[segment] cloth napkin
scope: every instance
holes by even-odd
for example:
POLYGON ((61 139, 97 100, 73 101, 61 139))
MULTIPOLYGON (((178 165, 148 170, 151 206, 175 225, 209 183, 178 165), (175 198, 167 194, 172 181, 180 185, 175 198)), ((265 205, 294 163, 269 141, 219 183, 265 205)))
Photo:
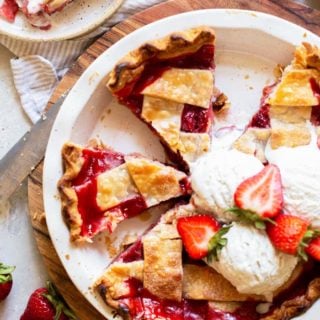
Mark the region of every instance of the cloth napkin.
POLYGON ((113 26, 133 14, 158 3, 164 0, 124 0, 122 6, 107 20, 105 24, 84 37, 73 40, 67 40, 59 42, 40 42, 34 43, 26 41, 13 39, 5 35, 0 35, 0 43, 11 51, 17 57, 11 60, 11 65, 13 76, 15 86, 20 97, 21 103, 23 108, 30 119, 34 123, 39 120, 46 105, 54 89, 61 78, 79 55, 100 35, 108 30, 113 26))

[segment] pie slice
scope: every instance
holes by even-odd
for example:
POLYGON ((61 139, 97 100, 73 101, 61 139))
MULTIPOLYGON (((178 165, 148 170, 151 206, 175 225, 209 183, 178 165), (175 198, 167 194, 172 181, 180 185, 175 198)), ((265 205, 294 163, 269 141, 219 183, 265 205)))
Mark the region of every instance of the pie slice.
POLYGON ((311 141, 310 122, 319 136, 320 116, 320 49, 307 43, 304 43, 296 48, 294 58, 291 64, 284 69, 280 77, 276 83, 263 89, 260 108, 252 119, 243 135, 235 142, 234 146, 241 151, 255 155, 261 160, 265 162, 264 150, 266 143, 270 137, 270 144, 272 149, 276 149, 283 146, 291 148, 299 146, 308 145, 311 141))
POLYGON ((146 209, 167 200, 185 195, 190 192, 189 182, 186 174, 162 163, 148 159, 140 155, 125 155, 115 151, 109 147, 104 146, 100 141, 94 140, 85 148, 72 143, 66 143, 63 148, 62 155, 64 170, 64 174, 58 185, 62 201, 62 206, 71 234, 71 240, 76 241, 90 241, 98 233, 106 230, 111 233, 121 221, 139 214, 146 209))
POLYGON ((181 164, 185 168, 210 149, 210 135, 213 118, 213 109, 222 107, 227 99, 214 85, 214 49, 215 35, 212 29, 205 27, 199 27, 172 34, 164 38, 147 43, 123 57, 114 68, 110 74, 107 86, 120 103, 131 109, 134 114, 145 122, 157 134, 172 160, 181 164))
POLYGON ((298 265, 288 281, 274 293, 275 297, 268 313, 263 315, 257 312, 258 306, 266 301, 264 296, 240 294, 233 285, 220 274, 202 262, 191 260, 183 251, 182 243, 176 228, 176 218, 195 214, 194 206, 190 203, 176 206, 163 215, 157 225, 144 233, 141 237, 118 256, 107 268, 101 277, 95 282, 94 286, 108 305, 116 309, 118 313, 126 319, 175 319, 201 319, 205 320, 220 319, 245 320, 251 319, 282 320, 288 315, 295 316, 311 305, 320 296, 320 283, 319 279, 311 281, 315 276, 309 278, 304 276, 303 282, 301 276, 303 269, 302 265, 298 265))

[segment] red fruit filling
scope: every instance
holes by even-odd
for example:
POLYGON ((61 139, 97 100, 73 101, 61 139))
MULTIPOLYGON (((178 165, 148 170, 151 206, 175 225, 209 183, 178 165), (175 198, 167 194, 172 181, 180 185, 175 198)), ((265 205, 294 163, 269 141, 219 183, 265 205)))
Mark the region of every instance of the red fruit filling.
POLYGON ((319 104, 316 106, 315 106, 312 108, 311 121, 313 125, 318 126, 320 125, 320 86, 319 85, 313 77, 310 81, 311 86, 315 96, 316 96, 319 102, 319 104))
POLYGON ((262 128, 270 128, 270 122, 269 111, 270 105, 266 102, 269 96, 276 84, 271 84, 273 85, 268 86, 263 89, 263 92, 262 97, 260 103, 260 108, 257 112, 252 118, 251 123, 250 121, 249 127, 262 128))
POLYGON ((129 294, 121 298, 120 307, 124 312, 129 314, 134 319, 143 319, 147 320, 156 319, 181 320, 254 320, 258 319, 258 315, 255 311, 256 303, 245 303, 243 307, 238 308, 235 312, 231 313, 212 308, 209 305, 208 301, 183 299, 180 302, 168 300, 162 300, 152 294, 144 288, 142 282, 134 278, 131 278, 125 282, 130 287, 129 294))
POLYGON ((194 105, 185 104, 181 118, 181 131, 193 133, 207 133, 210 128, 213 118, 213 113, 212 108, 209 107, 208 109, 201 108, 193 106, 194 105))
MULTIPOLYGON (((138 117, 141 113, 143 101, 143 96, 141 93, 145 88, 156 80, 166 71, 174 67, 191 69, 195 68, 200 69, 214 69, 214 65, 213 61, 214 57, 214 45, 204 45, 199 50, 194 53, 185 55, 175 58, 164 60, 151 59, 146 65, 139 79, 128 84, 116 93, 120 103, 121 103, 129 107, 138 117)), ((213 114, 211 108, 205 109, 186 104, 183 111, 182 119, 181 130, 187 132, 195 132, 193 133, 207 132, 210 127, 213 114)))
MULTIPOLYGON (((97 176, 101 173, 116 167, 124 163, 124 155, 111 150, 83 149, 82 156, 84 160, 81 170, 77 177, 73 181, 73 187, 77 195, 78 201, 78 210, 82 219, 81 236, 90 236, 90 237, 103 230, 107 230, 111 231, 111 224, 105 219, 103 210, 101 210, 96 201, 97 191, 97 176)), ((123 220, 127 218, 132 217, 140 213, 147 208, 147 206, 142 196, 136 195, 135 197, 131 198, 112 208, 108 209, 108 211, 121 212, 123 220)))

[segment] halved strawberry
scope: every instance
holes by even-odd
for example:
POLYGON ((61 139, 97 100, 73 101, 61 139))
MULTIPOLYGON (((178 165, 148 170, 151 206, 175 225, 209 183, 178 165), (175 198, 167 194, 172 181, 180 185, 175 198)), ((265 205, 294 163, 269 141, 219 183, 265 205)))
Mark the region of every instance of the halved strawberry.
POLYGON ((275 224, 268 224, 267 229, 267 233, 271 241, 275 247, 279 250, 288 254, 298 255, 304 260, 308 259, 304 249, 307 247, 309 241, 316 235, 315 231, 309 230, 309 222, 297 216, 281 214, 275 218, 275 224))
POLYGON ((315 260, 320 261, 320 238, 319 236, 311 240, 311 241, 308 245, 306 249, 306 251, 309 255, 315 259, 315 260))
POLYGON ((283 199, 281 176, 280 172, 277 166, 270 164, 262 169, 259 173, 243 181, 237 188, 234 195, 234 200, 236 207, 229 209, 229 210, 245 220, 254 222, 257 228, 265 229, 264 221, 277 216, 282 211, 283 199))
POLYGON ((217 220, 210 216, 206 215, 195 215, 197 216, 183 217, 178 219, 177 224, 177 229, 182 239, 185 248, 190 257, 194 259, 201 259, 209 255, 211 258, 211 255, 217 257, 217 253, 226 243, 227 239, 221 237, 228 231, 229 227, 221 228, 217 220))

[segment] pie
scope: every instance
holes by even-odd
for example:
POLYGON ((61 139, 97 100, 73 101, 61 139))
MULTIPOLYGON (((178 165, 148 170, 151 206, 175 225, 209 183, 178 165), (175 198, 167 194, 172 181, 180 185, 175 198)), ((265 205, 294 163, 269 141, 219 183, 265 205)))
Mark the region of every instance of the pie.
POLYGON ((288 319, 309 307, 320 296, 320 278, 313 280, 319 272, 319 266, 315 269, 308 265, 297 265, 289 279, 274 293, 273 302, 268 313, 263 316, 256 311, 257 306, 269 302, 264 296, 244 294, 238 292, 236 288, 217 271, 203 263, 189 258, 182 249, 183 245, 176 227, 176 220, 181 217, 198 214, 192 204, 183 204, 175 207, 164 214, 158 224, 140 237, 111 263, 100 278, 95 282, 95 287, 106 303, 116 309, 119 314, 125 319, 216 319, 247 320, 255 319, 274 320, 288 319), (313 271, 306 277, 307 270, 313 271))
POLYGON ((214 66, 215 34, 212 29, 205 27, 198 27, 170 35, 159 40, 148 42, 125 56, 118 62, 110 74, 107 86, 120 103, 126 106, 138 117, 146 123, 159 137, 171 159, 180 164, 185 168, 203 154, 210 150, 210 133, 215 109, 222 109, 227 99, 214 85, 214 66))
POLYGON ((71 241, 91 241, 94 236, 103 231, 113 232, 121 221, 139 214, 143 211, 164 201, 186 195, 190 192, 189 182, 186 174, 171 167, 136 154, 127 155, 117 152, 111 148, 104 145, 99 140, 92 140, 87 147, 82 147, 73 143, 67 143, 63 146, 62 154, 64 173, 58 184, 62 202, 62 207, 71 235, 71 241))
POLYGON ((320 49, 307 43, 304 43, 296 48, 294 58, 291 64, 284 69, 277 82, 264 88, 260 108, 252 119, 243 135, 235 142, 235 148, 245 153, 254 154, 264 162, 264 149, 269 137, 272 150, 281 146, 285 146, 291 148, 309 144, 311 140, 311 134, 308 126, 310 122, 312 126, 314 126, 318 137, 320 133, 320 89, 319 85, 320 79, 320 49))
MULTIPOLYGON (((64 174, 59 183, 63 210, 73 241, 91 241, 94 236, 103 231, 113 232, 120 222, 164 201, 172 199, 173 206, 142 234, 126 242, 122 251, 95 280, 93 287, 107 304, 126 319, 178 319, 282 320, 291 319, 309 308, 320 296, 319 259, 315 258, 304 263, 295 255, 279 249, 272 240, 268 230, 260 230, 257 223, 243 221, 233 214, 239 207, 232 207, 236 197, 235 188, 240 188, 247 180, 254 181, 269 169, 279 173, 276 192, 269 185, 274 179, 261 178, 262 184, 257 183, 261 199, 267 203, 268 197, 277 193, 278 206, 276 215, 300 217, 310 230, 320 230, 320 210, 317 202, 320 196, 320 151, 316 141, 320 133, 320 49, 305 42, 296 49, 292 63, 281 71, 276 83, 264 89, 260 107, 240 137, 234 142, 231 150, 211 150, 211 132, 215 113, 227 105, 227 98, 214 85, 214 31, 207 27, 199 27, 171 34, 158 40, 149 42, 130 52, 119 61, 108 76, 107 86, 118 102, 128 108, 158 136, 173 163, 182 171, 137 154, 124 155, 96 140, 84 148, 68 141, 62 151, 64 174), (282 156, 284 152, 311 155, 312 162, 296 156, 294 161, 282 156), (191 243, 192 250, 206 251, 205 255, 193 256, 184 231, 192 242, 198 242, 198 247, 191 243), (194 226, 181 231, 181 223, 193 220, 194 226), (195 172, 202 176, 198 185, 194 183, 195 172), (221 156, 209 158, 217 152, 221 156), (204 228, 199 221, 208 223, 204 228)), ((272 217, 257 222, 271 225, 272 217)), ((247 209, 247 217, 258 213, 247 209)), ((240 200, 253 200, 245 195, 240 200)), ((309 238, 306 247, 313 241, 309 238)))
POLYGON ((51 15, 62 10, 68 4, 74 0, 39 0, 35 1, 29 0, 24 1, 22 0, 4 0, 0 6, 0 16, 4 17, 8 22, 14 22, 16 15, 19 11, 24 15, 29 23, 34 27, 39 28, 43 30, 47 30, 51 28, 50 15, 51 15))

